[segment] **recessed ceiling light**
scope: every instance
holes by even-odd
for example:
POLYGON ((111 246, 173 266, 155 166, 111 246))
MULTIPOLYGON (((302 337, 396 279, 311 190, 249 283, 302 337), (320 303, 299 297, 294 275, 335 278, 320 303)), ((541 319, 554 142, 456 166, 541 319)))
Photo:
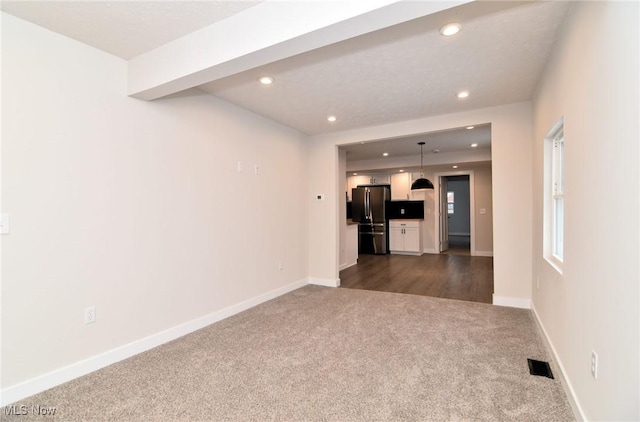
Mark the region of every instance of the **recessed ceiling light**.
POLYGON ((459 167, 457 165, 453 165, 452 168, 456 169, 459 167))
POLYGON ((449 36, 453 35, 457 33, 461 30, 461 25, 458 23, 450 23, 441 27, 440 30, 441 35, 445 36, 449 36))
POLYGON ((432 152, 434 153, 438 153, 441 151, 438 149, 433 149, 432 152))
POLYGON ((473 149, 474 148, 478 146, 478 144, 476 143, 474 143, 470 145, 473 149))
POLYGON ((335 122, 337 119, 337 117, 333 115, 331 115, 327 117, 327 120, 330 122, 335 122))
POLYGON ((259 78, 258 81, 264 85, 269 85, 273 83, 274 81, 274 79, 272 77, 268 76, 263 76, 259 78))
POLYGON ((359 174, 356 172, 353 173, 354 177, 355 176, 359 174))
POLYGON ((458 98, 465 98, 469 96, 470 95, 469 91, 461 91, 456 94, 458 98))
POLYGON ((390 154, 388 152, 384 152, 382 155, 386 157, 387 156, 390 154))
POLYGON ((474 126, 467 126, 466 129, 469 130, 474 129, 474 126))
POLYGON ((405 171, 402 169, 399 170, 400 174, 401 173, 405 171))

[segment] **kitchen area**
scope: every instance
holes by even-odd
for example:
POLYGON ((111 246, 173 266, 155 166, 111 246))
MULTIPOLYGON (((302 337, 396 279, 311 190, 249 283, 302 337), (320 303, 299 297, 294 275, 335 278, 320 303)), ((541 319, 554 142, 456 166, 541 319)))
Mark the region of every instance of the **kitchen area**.
MULTIPOLYGON (((467 138, 461 142, 471 151, 447 153, 442 146, 442 154, 430 150, 426 166, 422 162, 422 154, 412 157, 407 154, 416 150, 425 135, 406 140, 406 153, 393 158, 384 156, 384 151, 392 151, 391 142, 356 145, 352 150, 370 148, 376 150, 360 161, 349 161, 346 151, 339 151, 340 188, 339 211, 343 221, 339 233, 339 275, 341 287, 429 296, 486 303, 491 303, 493 290, 492 192, 490 150, 490 143, 481 149, 467 146, 473 141, 467 138), (464 232, 469 243, 463 252, 448 247, 448 221, 465 208, 471 224, 464 232), (456 204, 450 203, 452 187, 447 188, 447 180, 467 179, 467 200, 463 202, 456 191, 456 204), (422 178, 430 180, 426 188, 412 189, 413 182, 422 178), (380 160, 373 155, 387 157, 380 160)), ((454 133, 432 135, 430 138, 447 136, 449 142, 454 133)), ((464 128, 466 137, 472 132, 464 128)), ((392 140, 395 145, 404 140, 392 140)), ((460 137, 462 130, 457 130, 456 135, 460 137)), ((485 131, 484 138, 491 135, 485 131)))
POLYGON ((412 173, 397 172, 392 174, 358 175, 348 176, 345 196, 346 236, 346 263, 340 269, 346 268, 357 263, 358 256, 364 254, 384 255, 389 254, 399 254, 419 256, 424 253, 423 228, 425 208, 424 192, 411 192, 412 173))

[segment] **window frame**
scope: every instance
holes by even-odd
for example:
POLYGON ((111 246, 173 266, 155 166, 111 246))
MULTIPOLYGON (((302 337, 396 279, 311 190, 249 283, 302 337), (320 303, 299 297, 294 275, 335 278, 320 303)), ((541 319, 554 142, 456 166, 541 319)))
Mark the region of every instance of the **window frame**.
POLYGON ((544 222, 544 258, 561 274, 564 260, 564 232, 565 210, 565 151, 564 122, 561 118, 554 126, 545 139, 545 178, 544 201, 545 205, 544 222))
POLYGON ((449 215, 450 215, 454 214, 455 206, 455 192, 453 191, 447 191, 447 211, 449 215), (450 202, 449 198, 450 199, 452 200, 450 202))

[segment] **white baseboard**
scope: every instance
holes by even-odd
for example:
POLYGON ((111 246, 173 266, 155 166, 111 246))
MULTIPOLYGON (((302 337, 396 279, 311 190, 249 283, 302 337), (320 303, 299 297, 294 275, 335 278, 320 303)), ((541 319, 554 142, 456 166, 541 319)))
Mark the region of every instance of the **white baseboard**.
POLYGON ((424 252, 423 253, 417 252, 399 251, 390 251, 390 254, 402 255, 415 256, 421 256, 424 252))
POLYGON ((308 280, 308 284, 312 284, 321 286, 330 287, 339 287, 340 285, 340 279, 334 279, 314 278, 310 277, 308 280))
POLYGON ((531 299, 497 296, 494 293, 493 298, 493 305, 509 307, 528 309, 531 309, 531 299))
POLYGON ((352 266, 356 265, 357 263, 357 261, 354 261, 356 262, 342 264, 339 268, 339 271, 341 271, 352 266))
POLYGON ((548 350, 551 355, 558 370, 559 374, 556 374, 560 380, 566 395, 571 406, 576 420, 581 421, 585 421, 587 420, 577 398, 571 383, 566 377, 564 368, 549 337, 547 332, 538 315, 532 303, 531 310, 535 321, 543 335, 544 340, 548 350))
POLYGON ((474 254, 474 256, 491 257, 493 257, 493 251, 478 251, 476 250, 474 254))
MULTIPOLYGON (((476 251, 471 255, 474 256, 493 257, 493 251, 476 251)), ((428 254, 440 254, 440 251, 430 248, 425 248, 424 250, 423 248, 423 253, 428 254)))
POLYGON ((290 292, 311 283, 311 279, 303 279, 204 316, 168 329, 133 342, 42 375, 32 379, 3 389, 0 393, 0 407, 2 407, 87 374, 151 349, 200 329, 265 302, 290 292))

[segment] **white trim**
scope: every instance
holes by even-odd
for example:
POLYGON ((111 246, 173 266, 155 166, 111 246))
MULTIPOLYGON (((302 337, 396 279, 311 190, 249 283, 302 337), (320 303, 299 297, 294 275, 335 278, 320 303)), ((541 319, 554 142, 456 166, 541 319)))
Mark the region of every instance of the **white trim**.
POLYGON ((357 264, 357 260, 356 262, 349 263, 345 263, 341 265, 340 264, 339 271, 341 271, 357 264))
POLYGON ((562 261, 555 255, 544 256, 545 261, 556 271, 561 275, 563 274, 562 267, 562 261))
POLYGON ((543 335, 543 338, 548 350, 551 354, 558 371, 557 375, 560 380, 566 395, 571 406, 576 420, 583 421, 587 420, 585 415, 580 405, 572 385, 566 376, 564 368, 560 359, 536 311, 535 307, 532 303, 531 309, 534 319, 543 335))
POLYGON ((493 257, 493 251, 477 251, 477 249, 474 256, 491 257, 493 257))
POLYGON ((564 164, 563 153, 558 158, 557 147, 558 136, 560 136, 564 145, 564 136, 563 132, 564 118, 563 116, 553 127, 544 139, 544 158, 543 211, 543 257, 561 276, 563 272, 563 258, 555 253, 557 236, 560 230, 564 225, 567 219, 563 217, 562 227, 557 227, 556 210, 556 199, 563 198, 564 186, 558 188, 557 183, 561 177, 564 164))
POLYGON ((10 404, 43 391, 105 367, 151 349, 200 329, 241 312, 302 287, 310 283, 309 279, 303 279, 204 316, 157 333, 83 360, 23 382, 3 389, 0 394, 0 407, 10 404))
POLYGON ((467 175, 469 176, 469 196, 470 218, 470 252, 471 256, 476 256, 476 250, 475 205, 475 170, 459 170, 455 171, 438 172, 434 173, 434 202, 435 228, 434 226, 436 236, 434 238, 435 244, 433 245, 438 252, 436 253, 440 253, 440 219, 440 183, 442 177, 452 176, 467 175))
POLYGON ((499 296, 493 295, 493 305, 500 306, 519 308, 526 309, 531 309, 531 299, 499 296))
POLYGON ((310 284, 328 287, 339 287, 341 283, 340 279, 338 279, 332 280, 334 279, 314 278, 310 277, 309 279, 308 277, 308 284, 310 284))
POLYGON ((425 248, 423 251, 423 253, 428 254, 439 254, 439 253, 436 249, 430 248, 425 248))
POLYGON ((388 253, 393 254, 399 255, 416 256, 420 256, 424 253, 422 252, 416 251, 418 252, 408 251, 391 251, 388 253))

